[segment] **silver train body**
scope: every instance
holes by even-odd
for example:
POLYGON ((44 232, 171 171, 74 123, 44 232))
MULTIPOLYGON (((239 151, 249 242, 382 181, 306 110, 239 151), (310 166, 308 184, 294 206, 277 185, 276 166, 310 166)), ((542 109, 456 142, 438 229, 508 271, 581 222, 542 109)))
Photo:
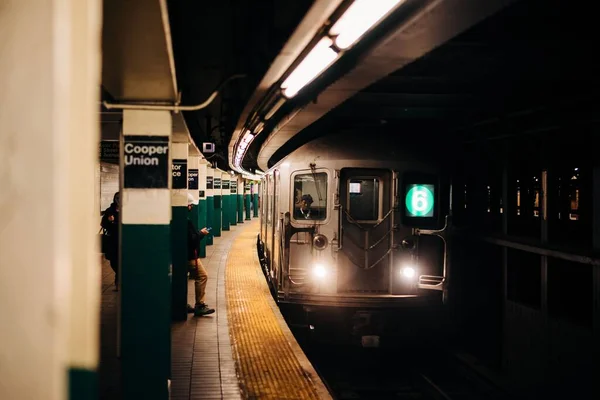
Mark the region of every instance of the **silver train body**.
POLYGON ((392 146, 388 142, 368 137, 343 135, 323 137, 306 144, 290 154, 265 173, 260 186, 260 231, 258 239, 259 256, 272 291, 279 304, 296 304, 308 307, 349 307, 359 309, 385 309, 401 307, 419 307, 441 303, 446 293, 449 269, 444 227, 447 223, 449 188, 443 182, 439 158, 430 154, 392 146), (302 206, 302 200, 308 195, 313 201, 310 207, 302 206))

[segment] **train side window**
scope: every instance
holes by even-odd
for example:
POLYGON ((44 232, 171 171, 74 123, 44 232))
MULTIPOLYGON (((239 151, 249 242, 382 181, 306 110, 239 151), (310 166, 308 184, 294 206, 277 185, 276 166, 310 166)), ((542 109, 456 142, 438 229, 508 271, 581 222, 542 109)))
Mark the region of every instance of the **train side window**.
POLYGON ((371 222, 381 220, 380 193, 381 181, 377 178, 369 177, 367 178, 356 178, 348 180, 348 193, 347 197, 348 201, 347 208, 348 212, 353 219, 360 222, 371 222))
POLYGON ((325 220, 327 211, 327 175, 324 171, 317 173, 308 173, 295 175, 294 180, 293 215, 294 219, 299 221, 306 220, 325 220))

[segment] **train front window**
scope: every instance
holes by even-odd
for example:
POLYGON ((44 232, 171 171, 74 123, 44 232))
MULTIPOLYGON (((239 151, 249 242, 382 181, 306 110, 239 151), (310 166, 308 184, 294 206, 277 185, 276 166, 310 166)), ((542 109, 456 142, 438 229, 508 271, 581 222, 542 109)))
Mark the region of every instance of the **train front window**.
POLYGON ((380 182, 378 178, 354 178, 348 180, 348 200, 347 209, 350 216, 357 221, 376 221, 380 219, 380 182))
POLYGON ((327 209, 327 174, 323 172, 315 173, 297 174, 294 178, 294 200, 293 213, 294 219, 299 221, 306 220, 325 220, 327 209))

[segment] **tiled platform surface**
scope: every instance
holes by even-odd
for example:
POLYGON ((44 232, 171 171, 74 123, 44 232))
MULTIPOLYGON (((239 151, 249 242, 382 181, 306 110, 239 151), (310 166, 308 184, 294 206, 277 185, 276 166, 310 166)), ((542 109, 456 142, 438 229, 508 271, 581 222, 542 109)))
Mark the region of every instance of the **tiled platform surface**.
MULTIPOLYGON (((255 243, 259 225, 255 219, 222 232, 222 237, 214 239, 214 245, 207 247, 207 257, 202 260, 209 274, 207 289, 207 304, 217 310, 213 315, 197 318, 190 315, 187 321, 172 324, 172 374, 171 399, 302 399, 331 398, 324 386, 285 325, 284 321, 269 293, 256 256, 255 243), (230 335, 230 317, 233 324, 231 333, 237 342, 232 346, 230 335), (228 282, 226 287, 226 269, 228 282)), ((101 336, 100 399, 120 399, 120 368, 116 353, 117 293, 113 291, 114 276, 107 262, 103 262, 101 336)), ((188 294, 190 304, 194 303, 194 292, 193 281, 189 281, 188 294)))
MULTIPOLYGON (((244 225, 230 227, 231 231, 223 231, 221 237, 215 238, 213 246, 207 246, 207 257, 201 260, 209 275, 207 286, 206 303, 217 310, 214 314, 202 317, 189 316, 187 321, 173 324, 172 331, 172 379, 171 396, 172 400, 203 399, 242 399, 238 383, 229 334, 224 275, 228 253, 235 238, 244 225)), ((188 302, 194 305, 194 282, 190 280, 188 288, 188 302)))

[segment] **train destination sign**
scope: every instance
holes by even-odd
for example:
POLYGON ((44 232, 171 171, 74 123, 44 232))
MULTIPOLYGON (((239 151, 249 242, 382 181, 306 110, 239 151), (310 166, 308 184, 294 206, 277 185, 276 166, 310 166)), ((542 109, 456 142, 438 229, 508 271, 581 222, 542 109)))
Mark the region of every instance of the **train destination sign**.
POLYGON ((199 187, 199 170, 197 169, 189 169, 188 172, 188 189, 193 189, 197 190, 199 187))
POLYGON ((169 138, 166 136, 124 136, 123 146, 124 156, 124 188, 168 188, 169 158, 169 138))
POLYGON ((237 194, 237 182, 235 181, 231 181, 230 188, 230 193, 233 194, 237 194))
POLYGON ((206 189, 213 189, 213 176, 207 176, 206 179, 207 177, 206 185, 206 189))
POLYGON ((213 183, 213 188, 216 189, 221 189, 221 178, 216 178, 215 176, 213 183))
POLYGON ((435 192, 434 185, 428 184, 408 184, 405 200, 406 208, 406 215, 409 217, 433 217, 435 201, 434 192, 435 192))
POLYGON ((228 180, 223 180, 222 183, 222 189, 230 189, 230 181, 228 180))
POLYGON ((172 189, 187 189, 187 181, 188 177, 187 168, 187 159, 174 159, 172 166, 172 189))

